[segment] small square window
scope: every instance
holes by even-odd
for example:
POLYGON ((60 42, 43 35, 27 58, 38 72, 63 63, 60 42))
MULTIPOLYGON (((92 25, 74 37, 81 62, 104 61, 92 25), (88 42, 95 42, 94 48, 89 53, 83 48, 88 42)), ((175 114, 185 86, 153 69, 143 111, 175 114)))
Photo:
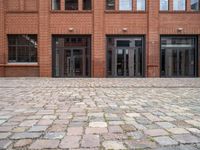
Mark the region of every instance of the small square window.
POLYGON ((115 10, 115 0, 106 0, 106 10, 115 10))
POLYGON ((191 5, 190 3, 191 7, 191 10, 194 11, 199 11, 200 9, 200 1, 198 0, 192 0, 190 1, 191 5))
POLYGON ((163 11, 168 11, 169 7, 169 5, 168 7, 169 3, 168 0, 160 0, 160 10, 163 11))
POLYGON ((185 11, 186 9, 186 0, 174 0, 173 3, 173 10, 178 11, 185 11))
POLYGON ((146 5, 146 0, 137 0, 137 11, 145 11, 146 5))
POLYGON ((60 0, 52 0, 52 10, 60 10, 61 6, 60 8, 60 0))
POLYGON ((83 10, 91 10, 92 4, 91 0, 83 0, 83 10))
POLYGON ((65 10, 78 10, 78 0, 65 0, 65 10))
POLYGON ((132 0, 119 0, 119 10, 124 11, 131 11, 132 9, 132 0))

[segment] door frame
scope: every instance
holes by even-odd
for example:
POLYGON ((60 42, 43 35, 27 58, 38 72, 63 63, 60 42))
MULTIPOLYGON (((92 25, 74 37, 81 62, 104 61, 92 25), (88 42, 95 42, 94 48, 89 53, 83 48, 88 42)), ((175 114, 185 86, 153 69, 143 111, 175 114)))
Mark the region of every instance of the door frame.
MULTIPOLYGON (((106 71, 106 77, 109 78, 145 78, 146 74, 146 36, 144 35, 106 35, 105 51, 106 51, 105 55, 106 59, 106 67, 105 65, 106 71), (108 38, 115 38, 114 40, 116 41, 116 39, 119 40, 123 40, 132 39, 141 38, 142 40, 142 65, 141 63, 142 67, 142 75, 140 76, 117 76, 109 75, 108 72, 108 58, 109 60, 108 53, 108 38)), ((123 46, 122 48, 124 48, 123 46)))
MULTIPOLYGON (((163 78, 194 78, 198 77, 199 66, 198 62, 199 58, 198 55, 199 57, 198 40, 198 36, 196 35, 160 35, 160 77, 163 78), (163 37, 166 38, 164 37, 171 38, 175 38, 175 37, 179 38, 183 38, 185 37, 194 39, 195 43, 194 48, 195 48, 194 53, 195 56, 194 57, 195 60, 194 61, 195 65, 193 66, 195 67, 194 70, 195 74, 194 72, 194 76, 170 76, 162 75, 162 67, 161 69, 162 65, 162 45, 161 41, 163 37)), ((188 49, 183 47, 181 48, 177 48, 176 46, 176 49, 188 49)))

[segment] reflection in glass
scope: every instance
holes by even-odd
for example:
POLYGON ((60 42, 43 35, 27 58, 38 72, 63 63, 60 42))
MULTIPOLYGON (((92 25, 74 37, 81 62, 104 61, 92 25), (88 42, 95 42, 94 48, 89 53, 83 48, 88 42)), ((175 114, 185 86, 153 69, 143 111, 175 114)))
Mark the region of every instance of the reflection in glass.
POLYGON ((169 7, 168 4, 169 4, 168 0, 160 0, 160 10, 162 11, 166 11, 170 8, 167 7, 169 7))
POLYGON ((119 0, 119 10, 125 11, 129 11, 132 10, 132 0, 119 0))
POLYGON ((178 11, 184 11, 186 8, 186 0, 173 0, 173 10, 178 11))

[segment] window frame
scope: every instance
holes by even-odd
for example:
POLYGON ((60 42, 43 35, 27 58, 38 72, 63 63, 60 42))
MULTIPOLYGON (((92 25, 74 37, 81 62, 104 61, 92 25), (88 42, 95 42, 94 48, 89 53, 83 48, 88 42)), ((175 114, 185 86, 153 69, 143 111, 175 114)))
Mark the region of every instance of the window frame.
POLYGON ((82 10, 85 11, 91 11, 93 7, 92 8, 93 4, 93 0, 90 0, 90 9, 84 9, 84 0, 82 0, 82 10))
POLYGON ((7 61, 8 64, 38 64, 38 38, 37 34, 8 34, 7 37, 8 43, 7 47, 8 45, 7 61), (36 44, 34 47, 34 45, 30 45, 28 42, 21 44, 19 43, 19 39, 23 36, 34 36, 36 44), (22 48, 23 46, 23 48, 22 52, 26 51, 28 58, 29 61, 18 61, 19 59, 20 48, 22 48), (11 51, 10 53, 10 48, 15 48, 15 60, 10 59, 11 57, 10 55, 11 51), (35 61, 31 61, 31 52, 34 48, 35 49, 34 54, 35 52, 35 61), (11 44, 9 43, 10 39, 14 39, 15 43, 16 44, 11 44))
POLYGON ((105 0, 105 10, 108 11, 115 11, 116 9, 116 1, 114 0, 114 8, 112 9, 108 9, 107 5, 108 7, 108 2, 107 4, 108 0, 105 0))
MULTIPOLYGON (((66 2, 68 0, 64 0, 64 10, 67 11, 79 11, 79 0, 75 0, 77 1, 77 9, 66 9, 67 7, 65 6, 68 6, 66 2)), ((83 5, 82 6, 83 8, 83 5)))

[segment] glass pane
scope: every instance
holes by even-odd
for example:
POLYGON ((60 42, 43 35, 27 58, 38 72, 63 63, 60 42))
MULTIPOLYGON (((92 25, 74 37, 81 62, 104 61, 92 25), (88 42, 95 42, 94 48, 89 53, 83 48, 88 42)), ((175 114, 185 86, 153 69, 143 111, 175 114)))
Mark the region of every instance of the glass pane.
POLYGON ((78 0, 65 0, 65 10, 78 10, 78 0))
POLYGON ((91 10, 91 0, 83 0, 83 10, 91 10))
POLYGON ((8 35, 9 52, 8 55, 9 53, 8 59, 9 57, 9 62, 37 62, 37 36, 35 35, 8 35))
POLYGON ((173 10, 180 11, 184 11, 186 6, 186 1, 184 0, 174 0, 173 3, 173 10))
POLYGON ((160 10, 165 11, 169 10, 168 9, 168 3, 169 5, 168 0, 160 0, 160 10))
POLYGON ((191 0, 191 10, 196 11, 198 11, 200 6, 199 0, 191 0))
POLYGON ((137 0, 137 10, 141 11, 145 11, 145 9, 146 3, 145 5, 146 0, 137 0))
POLYGON ((60 10, 60 0, 52 0, 52 10, 60 10))
POLYGON ((115 10, 115 0, 106 0, 106 10, 115 10))
POLYGON ((129 10, 127 11, 132 10, 132 0, 119 0, 119 10, 125 10, 123 11, 129 10))

